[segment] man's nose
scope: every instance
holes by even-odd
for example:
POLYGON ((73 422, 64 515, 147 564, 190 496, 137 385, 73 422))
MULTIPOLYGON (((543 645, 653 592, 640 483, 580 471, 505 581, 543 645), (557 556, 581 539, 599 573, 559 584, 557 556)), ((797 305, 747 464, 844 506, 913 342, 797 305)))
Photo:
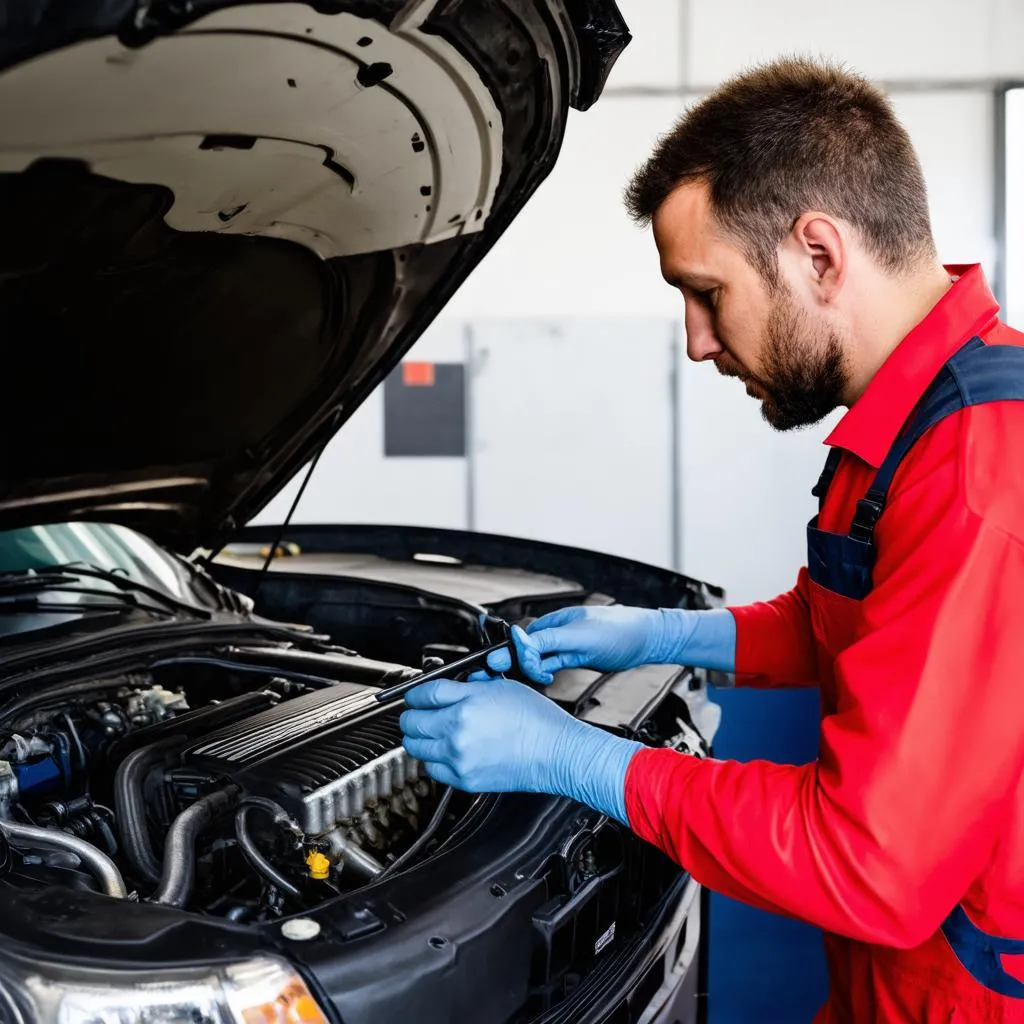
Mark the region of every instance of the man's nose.
POLYGON ((697 362, 715 358, 725 350, 718 338, 711 317, 704 314, 692 314, 688 308, 685 321, 687 340, 687 354, 690 359, 697 362))

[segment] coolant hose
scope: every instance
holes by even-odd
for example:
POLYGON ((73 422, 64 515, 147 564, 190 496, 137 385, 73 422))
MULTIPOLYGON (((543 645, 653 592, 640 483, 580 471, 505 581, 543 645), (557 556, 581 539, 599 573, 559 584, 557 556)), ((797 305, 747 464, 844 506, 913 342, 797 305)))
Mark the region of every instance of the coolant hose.
POLYGON ((293 833, 298 831, 298 826, 279 805, 270 800, 261 798, 249 798, 244 801, 236 813, 235 820, 236 837, 240 848, 249 864, 269 883, 288 895, 297 898, 301 896, 300 890, 282 875, 262 854, 256 846, 248 830, 248 815, 255 810, 261 810, 270 816, 275 823, 289 828, 293 833))
POLYGON ((0 821, 0 828, 12 842, 20 840, 30 844, 63 850, 74 854, 92 872, 108 896, 124 900, 128 894, 122 875, 113 861, 90 843, 57 829, 40 828, 4 819, 0 821))
POLYGON ((161 761, 170 749, 185 744, 183 739, 175 737, 139 749, 130 754, 117 769, 114 786, 115 804, 115 818, 122 849, 135 874, 150 885, 157 885, 161 877, 161 866, 151 846, 147 825, 144 783, 150 771, 161 761))
POLYGON ((163 865, 159 888, 150 899, 154 902, 179 907, 184 906, 190 898, 194 882, 196 861, 195 846, 197 839, 208 825, 237 805, 240 793, 237 786, 229 786, 209 794, 189 807, 175 818, 167 834, 165 843, 163 865))

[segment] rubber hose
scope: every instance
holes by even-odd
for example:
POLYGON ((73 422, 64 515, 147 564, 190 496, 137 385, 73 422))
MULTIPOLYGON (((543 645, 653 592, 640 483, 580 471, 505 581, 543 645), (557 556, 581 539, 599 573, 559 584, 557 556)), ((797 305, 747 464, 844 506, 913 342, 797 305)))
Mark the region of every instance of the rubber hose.
POLYGON ((112 860, 90 843, 59 830, 36 827, 9 820, 0 820, 0 829, 12 840, 63 850, 75 854, 92 873, 109 896, 123 900, 127 895, 127 889, 120 872, 112 860))
POLYGON ((261 810, 270 815, 275 824, 285 824, 294 831, 297 827, 282 808, 272 801, 261 798, 253 798, 244 801, 236 813, 235 820, 235 828, 238 844, 250 866, 269 883, 288 895, 297 898, 301 896, 300 890, 288 880, 262 855, 248 831, 247 817, 253 810, 261 810))
POLYGON ((234 785, 212 793, 197 801, 176 817, 169 830, 165 842, 163 866, 159 887, 150 900, 160 904, 181 907, 185 906, 190 898, 194 883, 196 862, 195 843, 206 827, 223 814, 237 806, 240 790, 234 785))
POLYGON ((92 820, 95 829, 103 839, 106 846, 106 852, 108 856, 116 857, 118 850, 118 844, 110 825, 102 815, 98 813, 93 813, 92 820))
POLYGON ((142 748, 128 755, 118 768, 115 778, 115 819, 122 849, 135 874, 150 885, 157 885, 161 877, 161 865, 150 844, 146 815, 144 784, 149 773, 171 748, 183 745, 184 739, 171 738, 142 748))

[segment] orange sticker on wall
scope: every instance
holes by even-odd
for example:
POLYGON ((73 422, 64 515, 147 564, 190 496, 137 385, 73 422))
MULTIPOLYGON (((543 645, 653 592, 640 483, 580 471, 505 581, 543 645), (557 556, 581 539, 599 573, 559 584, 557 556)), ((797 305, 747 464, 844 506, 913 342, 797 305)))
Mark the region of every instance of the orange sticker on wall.
POLYGON ((435 364, 427 362, 402 362, 402 377, 404 385, 410 387, 432 387, 435 383, 435 364))

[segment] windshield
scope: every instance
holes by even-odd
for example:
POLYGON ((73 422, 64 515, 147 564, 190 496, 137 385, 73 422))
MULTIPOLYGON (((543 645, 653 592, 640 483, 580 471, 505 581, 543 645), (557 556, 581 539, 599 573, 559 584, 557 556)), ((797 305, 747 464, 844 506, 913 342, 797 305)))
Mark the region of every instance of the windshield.
POLYGON ((173 596, 183 599, 193 598, 189 567, 140 534, 123 526, 101 523, 77 522, 36 526, 0 532, 0 573, 33 570, 39 571, 79 563, 105 570, 114 570, 139 583, 158 588, 173 596))

